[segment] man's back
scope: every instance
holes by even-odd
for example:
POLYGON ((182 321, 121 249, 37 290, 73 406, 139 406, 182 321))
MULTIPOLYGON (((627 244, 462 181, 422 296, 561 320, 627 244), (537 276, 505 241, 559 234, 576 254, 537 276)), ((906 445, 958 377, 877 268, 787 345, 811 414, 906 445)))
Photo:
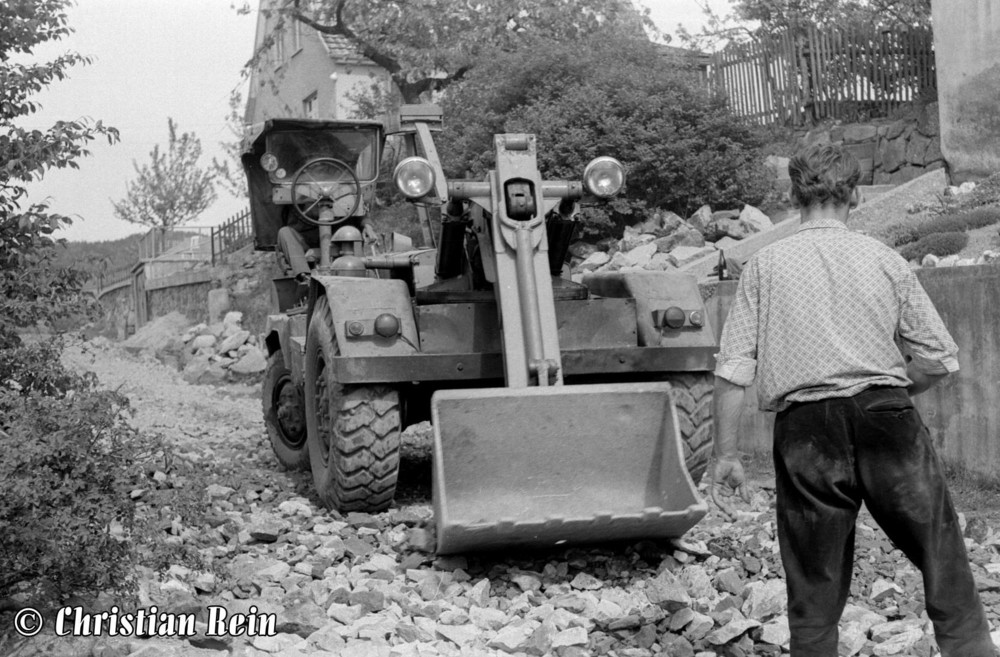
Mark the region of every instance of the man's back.
POLYGON ((761 409, 779 410, 791 402, 851 396, 873 385, 907 387, 906 365, 895 340, 897 332, 920 343, 930 341, 935 351, 953 351, 951 341, 906 262, 888 247, 872 239, 850 231, 838 220, 817 219, 803 225, 797 233, 762 250, 749 262, 741 278, 742 293, 749 299, 735 305, 726 325, 726 350, 753 343, 757 346, 756 378, 761 409))

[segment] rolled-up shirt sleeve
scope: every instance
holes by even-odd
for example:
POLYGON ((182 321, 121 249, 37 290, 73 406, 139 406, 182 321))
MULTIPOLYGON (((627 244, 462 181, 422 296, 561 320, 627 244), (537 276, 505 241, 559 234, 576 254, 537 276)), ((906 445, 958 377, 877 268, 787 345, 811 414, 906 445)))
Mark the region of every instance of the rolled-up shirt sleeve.
POLYGON ((902 290, 898 335, 903 343, 905 352, 911 356, 917 369, 927 374, 946 374, 959 370, 958 347, 948 331, 932 302, 912 271, 909 269, 902 290))
POLYGON ((759 289, 759 273, 756 258, 751 259, 741 273, 734 301, 724 325, 720 343, 720 350, 716 357, 715 374, 737 385, 745 387, 750 385, 755 381, 757 365, 759 289))

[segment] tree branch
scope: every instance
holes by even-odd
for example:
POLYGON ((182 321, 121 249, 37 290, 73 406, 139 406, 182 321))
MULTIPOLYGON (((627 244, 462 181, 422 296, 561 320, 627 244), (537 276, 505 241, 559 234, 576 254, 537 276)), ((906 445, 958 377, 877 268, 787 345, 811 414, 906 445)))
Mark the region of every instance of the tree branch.
POLYGON ((398 60, 388 55, 366 40, 362 38, 347 25, 343 18, 343 11, 347 0, 337 0, 334 12, 336 20, 335 25, 327 25, 319 22, 303 13, 300 8, 300 0, 294 0, 292 18, 322 33, 342 36, 348 39, 358 46, 363 56, 367 58, 387 71, 394 77, 401 71, 402 67, 398 60))

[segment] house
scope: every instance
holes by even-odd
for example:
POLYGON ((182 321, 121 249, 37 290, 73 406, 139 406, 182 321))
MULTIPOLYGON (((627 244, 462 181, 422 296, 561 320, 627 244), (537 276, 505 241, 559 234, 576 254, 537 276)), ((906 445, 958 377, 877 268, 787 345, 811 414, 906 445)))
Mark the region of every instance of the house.
MULTIPOLYGON (((276 117, 335 119, 372 118, 358 116, 355 97, 377 85, 386 92, 392 83, 387 71, 362 55, 354 43, 342 36, 323 33, 286 16, 280 29, 276 29, 278 19, 276 15, 269 16, 266 7, 277 0, 261 0, 255 38, 254 54, 266 47, 266 51, 252 71, 243 123, 251 126, 276 117)), ((707 82, 711 57, 704 53, 658 43, 657 49, 663 66, 689 65, 707 82)))
POLYGON ((254 52, 260 52, 265 43, 269 46, 251 73, 244 122, 252 126, 270 118, 283 117, 335 119, 359 118, 356 114, 357 107, 352 97, 377 85, 386 90, 391 84, 388 72, 363 56, 349 40, 339 35, 324 34, 300 22, 286 17, 282 28, 276 30, 277 18, 262 9, 273 0, 261 0, 261 9, 258 13, 254 52))

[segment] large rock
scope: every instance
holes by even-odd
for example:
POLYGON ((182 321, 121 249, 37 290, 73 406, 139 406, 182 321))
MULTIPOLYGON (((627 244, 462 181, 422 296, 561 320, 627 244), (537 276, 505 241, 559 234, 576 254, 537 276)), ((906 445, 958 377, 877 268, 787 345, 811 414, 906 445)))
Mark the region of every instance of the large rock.
POLYGON ((790 631, 787 616, 782 615, 764 624, 761 629, 760 640, 765 643, 783 647, 787 649, 790 643, 790 631))
POLYGON ((892 173, 896 171, 906 163, 906 141, 901 138, 892 138, 882 142, 880 146, 880 150, 878 155, 881 162, 881 168, 884 173, 892 173))
POLYGON ((838 655, 841 657, 852 657, 860 652, 867 642, 867 632, 860 622, 842 622, 840 626, 838 645, 838 655))
POLYGON ((760 627, 761 623, 755 620, 743 618, 735 618, 725 625, 713 631, 707 635, 706 640, 710 643, 716 645, 723 645, 732 641, 751 629, 760 627))
POLYGON ((762 582, 758 580, 747 585, 748 594, 742 608, 742 612, 749 618, 762 621, 766 620, 783 613, 787 608, 787 595, 786 586, 783 580, 775 579, 770 579, 762 582))
POLYGON ((878 657, 882 657, 894 655, 906 655, 910 654, 910 650, 924 637, 924 632, 918 628, 911 628, 899 634, 894 635, 883 642, 877 643, 873 649, 873 654, 878 657))
POLYGON ((773 223, 767 215, 757 208, 751 205, 745 205, 739 216, 740 221, 747 223, 758 228, 753 232, 761 232, 769 229, 773 227, 773 223))
POLYGON ((610 262, 611 256, 607 253, 603 251, 594 251, 581 262, 576 268, 580 271, 593 271, 605 265, 610 262))
POLYGON ((706 230, 705 235, 706 239, 714 242, 726 236, 728 236, 738 240, 742 240, 752 235, 762 231, 759 224, 741 220, 738 214, 727 214, 717 213, 706 230))
POLYGON ((876 126, 868 124, 852 124, 844 126, 843 135, 843 140, 845 144, 853 144, 866 142, 874 140, 876 136, 877 130, 876 126))
POLYGON ((923 107, 918 117, 918 121, 917 130, 923 135, 929 137, 938 137, 940 133, 940 121, 939 106, 937 102, 929 103, 923 107))
POLYGON ((202 349, 209 349, 214 347, 217 342, 216 336, 211 334, 206 334, 202 335, 198 335, 192 339, 189 346, 192 353, 194 353, 202 349))
POLYGON ((671 580, 662 576, 647 581, 646 594, 650 602, 671 613, 692 605, 692 599, 681 582, 671 580))
POLYGON ((257 374, 263 372, 267 366, 267 359, 262 350, 255 348, 251 348, 247 353, 229 367, 230 371, 239 374, 257 374))
POLYGON ((240 329, 224 339, 218 348, 218 353, 223 354, 236 350, 245 343, 246 343, 250 336, 250 332, 246 330, 240 329))
POLYGON ((699 247, 704 246, 705 242, 704 235, 692 225, 685 222, 669 235, 656 239, 654 242, 659 252, 665 253, 669 252, 678 246, 692 246, 699 247))
POLYGON ((680 267, 685 264, 692 262, 708 254, 716 252, 714 248, 710 246, 700 247, 694 247, 680 246, 671 251, 669 256, 674 267, 680 267))
POLYGON ((688 223, 696 229, 704 234, 708 227, 711 223, 713 218, 713 213, 711 207, 707 205, 703 205, 688 219, 688 223))
POLYGON ((184 314, 175 311, 151 320, 140 328, 135 333, 122 343, 126 349, 156 352, 166 347, 179 335, 183 334, 185 330, 191 323, 184 314))
POLYGON ((926 154, 932 140, 930 138, 923 136, 918 133, 913 133, 907 143, 906 150, 906 161, 909 163, 922 166, 926 161, 926 154))
POLYGON ((648 265, 653 255, 658 252, 658 245, 651 241, 642 245, 629 250, 625 255, 632 266, 644 267, 648 265))

